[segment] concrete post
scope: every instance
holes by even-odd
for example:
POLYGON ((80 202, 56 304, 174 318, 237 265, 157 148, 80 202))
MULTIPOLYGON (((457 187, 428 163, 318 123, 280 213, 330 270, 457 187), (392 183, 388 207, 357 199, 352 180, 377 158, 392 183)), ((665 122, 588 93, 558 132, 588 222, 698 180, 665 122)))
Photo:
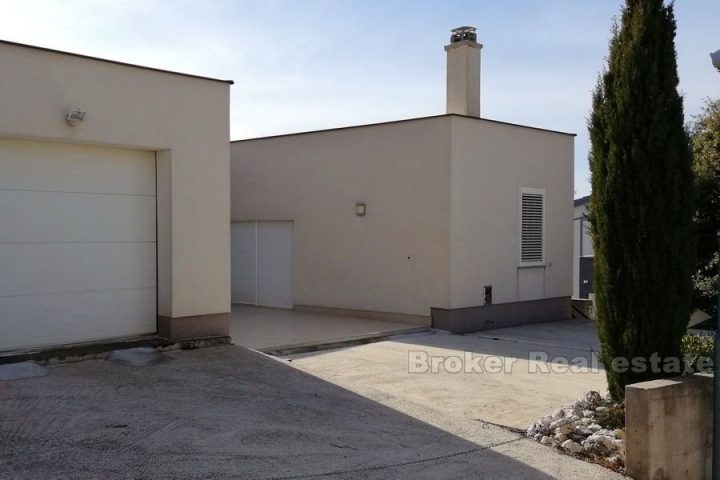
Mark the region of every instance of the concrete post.
POLYGON ((713 380, 711 375, 697 374, 667 379, 644 382, 628 385, 625 390, 626 420, 626 470, 628 475, 637 480, 709 480, 711 475, 712 445, 712 412, 713 380))

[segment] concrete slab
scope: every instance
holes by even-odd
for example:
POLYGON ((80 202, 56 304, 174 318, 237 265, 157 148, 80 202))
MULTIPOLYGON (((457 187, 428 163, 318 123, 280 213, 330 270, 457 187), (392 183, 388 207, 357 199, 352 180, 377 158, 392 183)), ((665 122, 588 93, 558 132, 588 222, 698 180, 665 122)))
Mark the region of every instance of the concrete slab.
POLYGON ((600 343, 597 332, 597 325, 594 320, 584 319, 573 319, 556 322, 548 322, 524 325, 519 327, 512 327, 499 329, 487 330, 482 332, 467 334, 465 335, 481 338, 489 338, 563 348, 579 349, 600 352, 600 343))
POLYGON ((523 430, 533 421, 581 397, 586 390, 607 390, 605 374, 594 354, 594 324, 564 321, 518 327, 469 335, 457 335, 438 331, 394 337, 386 341, 338 350, 297 355, 288 357, 297 368, 416 417, 423 411, 442 411, 461 422, 474 422, 479 420, 523 430), (446 363, 433 370, 415 373, 410 372, 419 355, 424 355, 429 365, 432 357, 446 362, 453 357, 464 367, 456 374, 454 364, 446 363), (473 363, 468 357, 481 359, 476 363, 483 367, 483 372, 472 371, 473 363), (580 367, 572 368, 562 363, 564 359, 580 367))
POLYGON ((43 376, 47 375, 47 369, 31 361, 24 362, 5 364, 0 365, 0 381, 7 380, 18 380, 43 376))
POLYGON ((468 422, 458 428, 456 420, 428 409, 423 414, 443 429, 294 369, 273 358, 234 345, 168 353, 170 361, 137 369, 99 360, 50 367, 48 376, 0 383, 0 477, 17 480, 56 479, 278 479, 322 477, 336 479, 445 479, 468 478, 549 480, 586 478, 615 480, 621 477, 600 467, 558 453, 505 430, 480 422, 468 422))
POLYGON ((109 361, 128 366, 137 367, 144 367, 154 365, 168 360, 168 357, 152 347, 137 347, 133 348, 113 351, 107 356, 109 361))
POLYGON ((233 343, 249 348, 260 350, 282 349, 293 346, 304 346, 354 340, 380 335, 418 329, 417 325, 408 323, 317 313, 311 313, 280 309, 233 305, 230 326, 233 343))

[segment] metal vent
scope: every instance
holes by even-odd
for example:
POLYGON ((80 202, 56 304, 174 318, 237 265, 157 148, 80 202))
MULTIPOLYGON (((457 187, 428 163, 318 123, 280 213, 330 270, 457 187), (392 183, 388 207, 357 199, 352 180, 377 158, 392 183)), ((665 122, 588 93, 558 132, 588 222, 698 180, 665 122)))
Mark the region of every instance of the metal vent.
POLYGON ((456 43, 465 40, 476 42, 477 40, 476 28, 468 26, 464 26, 451 30, 451 34, 450 43, 456 43))
POLYGON ((535 263, 543 263, 544 257, 544 194, 527 192, 523 191, 521 194, 521 239, 520 260, 522 264, 535 263))

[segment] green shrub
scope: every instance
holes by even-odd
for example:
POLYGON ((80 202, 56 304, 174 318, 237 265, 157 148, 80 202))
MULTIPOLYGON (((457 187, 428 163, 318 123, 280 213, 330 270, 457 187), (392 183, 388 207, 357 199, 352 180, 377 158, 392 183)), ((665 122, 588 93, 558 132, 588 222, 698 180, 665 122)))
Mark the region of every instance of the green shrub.
POLYGON ((686 360, 686 370, 690 373, 697 371, 698 360, 705 359, 704 362, 711 362, 714 358, 714 338, 711 336, 704 336, 687 334, 682 339, 681 346, 682 352, 686 360))
POLYGON ((599 425, 606 429, 612 430, 617 429, 621 429, 625 427, 625 407, 624 402, 612 404, 605 410, 597 413, 596 419, 599 425))
MULTIPOLYGON (((695 248, 692 224, 694 183, 689 139, 684 127, 683 100, 677 89, 679 83, 674 41, 676 26, 672 2, 660 0, 626 0, 620 22, 613 30, 607 67, 602 73, 593 97, 593 108, 589 121, 589 130, 592 147, 590 158, 592 189, 590 211, 595 257, 594 269, 595 307, 604 365, 610 366, 615 358, 681 357, 680 340, 686 332, 691 306, 695 248)), ((627 384, 675 375, 666 371, 606 368, 608 386, 613 400, 623 400, 627 384)))

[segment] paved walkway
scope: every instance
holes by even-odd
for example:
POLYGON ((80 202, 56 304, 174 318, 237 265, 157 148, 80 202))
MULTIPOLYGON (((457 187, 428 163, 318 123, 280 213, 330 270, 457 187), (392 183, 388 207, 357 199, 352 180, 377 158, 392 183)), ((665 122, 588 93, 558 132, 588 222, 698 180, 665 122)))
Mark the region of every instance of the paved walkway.
POLYGON ((267 350, 272 348, 307 345, 340 341, 346 341, 416 328, 420 326, 409 323, 333 315, 310 313, 279 309, 233 305, 230 328, 232 340, 235 344, 259 350, 267 350))
POLYGON ((620 479, 618 475, 594 465, 558 453, 511 432, 477 421, 460 421, 428 411, 426 422, 285 365, 281 362, 235 345, 169 353, 168 362, 146 367, 131 367, 100 360, 50 367, 48 376, 0 382, 0 478, 13 480, 92 479, 286 479, 290 478, 367 479, 533 479, 620 479))
POLYGON ((605 373, 597 363, 593 369, 592 357, 599 349, 594 322, 587 320, 569 320, 486 331, 468 335, 457 335, 436 331, 393 337, 387 341, 341 349, 289 356, 295 367, 414 416, 425 419, 423 412, 443 412, 462 422, 484 421, 524 430, 529 423, 579 398, 588 390, 607 391, 605 373), (580 367, 570 369, 563 361, 580 367))

